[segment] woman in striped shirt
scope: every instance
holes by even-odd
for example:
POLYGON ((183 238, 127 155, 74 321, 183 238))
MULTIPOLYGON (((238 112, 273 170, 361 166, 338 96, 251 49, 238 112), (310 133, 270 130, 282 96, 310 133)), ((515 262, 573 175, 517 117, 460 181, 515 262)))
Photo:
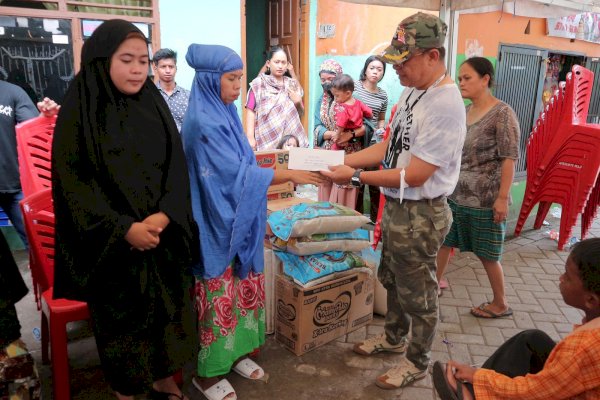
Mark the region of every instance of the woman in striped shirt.
MULTIPOLYGON (((369 56, 366 60, 358 81, 355 82, 355 86, 354 97, 360 100, 373 111, 373 115, 371 119, 375 131, 372 138, 366 138, 364 147, 382 140, 385 124, 385 119, 388 102, 388 97, 386 92, 377 85, 383 79, 385 72, 385 64, 375 56, 369 56)), ((372 221, 375 222, 377 217, 380 193, 378 186, 369 186, 370 204, 370 216, 372 221)), ((364 186, 360 188, 357 203, 357 210, 362 211, 364 186)))

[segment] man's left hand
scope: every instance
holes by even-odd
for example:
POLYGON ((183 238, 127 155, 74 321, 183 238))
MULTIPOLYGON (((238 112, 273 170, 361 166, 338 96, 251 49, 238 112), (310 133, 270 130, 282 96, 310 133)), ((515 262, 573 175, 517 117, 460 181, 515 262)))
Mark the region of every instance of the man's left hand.
POLYGON ((331 179, 334 183, 339 184, 348 184, 351 178, 355 171, 355 169, 345 165, 337 165, 335 166, 329 166, 330 171, 321 171, 321 174, 331 179))
POLYGON ((46 97, 41 101, 37 103, 37 107, 38 109, 43 115, 47 117, 51 117, 58 114, 60 107, 56 102, 46 97))

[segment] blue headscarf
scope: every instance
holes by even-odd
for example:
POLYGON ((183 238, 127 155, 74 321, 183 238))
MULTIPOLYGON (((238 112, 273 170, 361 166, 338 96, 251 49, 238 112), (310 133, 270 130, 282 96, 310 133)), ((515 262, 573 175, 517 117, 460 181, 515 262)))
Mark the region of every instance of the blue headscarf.
POLYGON ((191 44, 188 49, 186 59, 189 65, 196 70, 188 108, 181 132, 190 174, 192 203, 194 217, 200 228, 201 256, 200 264, 194 267, 194 273, 205 278, 220 277, 233 260, 236 275, 244 279, 250 270, 261 273, 264 265, 263 252, 263 241, 266 224, 266 193, 273 177, 273 170, 258 167, 254 154, 248 142, 234 104, 224 104, 221 98, 221 76, 225 73, 243 69, 243 61, 234 51, 224 46, 191 44))

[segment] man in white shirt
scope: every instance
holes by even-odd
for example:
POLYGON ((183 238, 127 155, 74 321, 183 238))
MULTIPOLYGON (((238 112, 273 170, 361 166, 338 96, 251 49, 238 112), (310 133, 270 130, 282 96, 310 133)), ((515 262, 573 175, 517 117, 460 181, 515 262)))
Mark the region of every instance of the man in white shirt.
POLYGON ((452 215, 445 197, 453 192, 458 179, 462 148, 466 132, 465 108, 458 87, 446 73, 444 41, 447 27, 439 18, 428 14, 418 13, 403 20, 399 25, 391 44, 380 56, 381 61, 391 63, 405 89, 398 102, 397 109, 390 122, 390 134, 387 140, 345 157, 345 165, 332 167, 330 172, 322 173, 339 184, 351 182, 355 187, 364 184, 380 186, 387 199, 382 221, 383 252, 377 276, 388 292, 385 333, 354 345, 354 351, 364 356, 383 351, 406 354, 395 367, 377 378, 376 383, 380 388, 391 389, 404 387, 426 376, 438 319, 438 307, 436 271, 436 255, 451 225, 452 215), (364 171, 359 168, 374 167, 383 164, 384 170, 364 171))

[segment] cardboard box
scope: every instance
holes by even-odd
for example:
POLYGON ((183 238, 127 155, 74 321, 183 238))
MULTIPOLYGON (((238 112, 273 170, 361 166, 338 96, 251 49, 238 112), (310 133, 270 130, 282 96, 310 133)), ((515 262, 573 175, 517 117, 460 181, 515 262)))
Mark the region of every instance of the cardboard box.
MULTIPOLYGON (((270 168, 276 170, 288 169, 288 165, 289 157, 288 150, 266 150, 255 152, 255 156, 259 167, 266 168, 270 168)), ((294 192, 294 187, 292 181, 280 184, 269 186, 267 194, 294 192)))
POLYGON ((280 199, 285 199, 294 197, 294 192, 292 191, 290 192, 272 193, 268 193, 267 196, 267 202, 268 202, 280 199))
POLYGON ((313 201, 309 199, 305 199, 292 196, 293 197, 281 198, 283 199, 269 200, 267 203, 267 213, 275 212, 295 205, 303 203, 312 203, 313 201))
POLYGON ((366 273, 358 272, 344 277, 325 282, 319 285, 306 289, 295 284, 283 275, 276 276, 276 306, 277 312, 275 324, 275 331, 276 339, 296 355, 301 355, 348 333, 366 325, 371 321, 373 316, 374 284, 373 277, 366 273))
POLYGON ((264 265, 265 287, 265 307, 266 329, 266 334, 273 334, 275 331, 275 316, 276 312, 275 307, 275 284, 276 276, 282 274, 282 262, 274 253, 272 249, 265 247, 264 250, 264 265))

